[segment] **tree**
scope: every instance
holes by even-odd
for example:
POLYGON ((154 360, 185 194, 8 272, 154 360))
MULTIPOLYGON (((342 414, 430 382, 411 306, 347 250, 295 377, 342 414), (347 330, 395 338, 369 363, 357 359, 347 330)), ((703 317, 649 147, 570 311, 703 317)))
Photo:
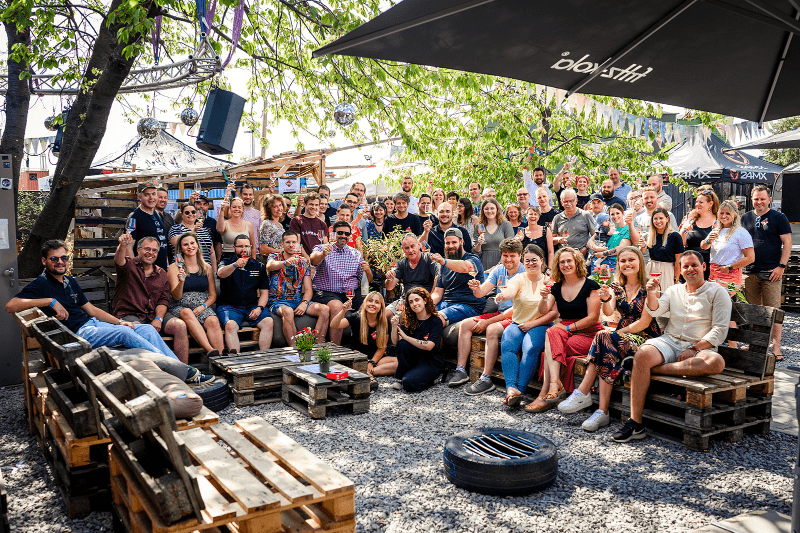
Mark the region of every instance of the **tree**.
MULTIPOLYGON (((794 163, 800 162, 800 148, 791 148, 787 149, 768 149, 764 150, 764 159, 770 162, 783 166, 788 166, 794 163)), ((791 117, 778 121, 775 125, 774 134, 782 133, 788 131, 800 128, 800 117, 791 117)))

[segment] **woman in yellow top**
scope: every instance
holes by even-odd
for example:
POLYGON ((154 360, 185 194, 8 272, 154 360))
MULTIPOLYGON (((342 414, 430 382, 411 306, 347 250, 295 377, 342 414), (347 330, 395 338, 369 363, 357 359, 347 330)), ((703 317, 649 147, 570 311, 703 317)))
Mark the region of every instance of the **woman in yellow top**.
POLYGON ((518 405, 529 382, 538 369, 541 353, 544 347, 546 332, 558 314, 554 308, 544 315, 539 314, 538 307, 545 278, 542 272, 544 261, 544 253, 540 247, 530 243, 524 250, 523 259, 526 274, 515 276, 508 281, 508 285, 496 297, 496 301, 513 300, 512 313, 512 323, 504 330, 501 345, 501 363, 508 393, 502 403, 512 407, 518 405), (518 357, 521 350, 521 361, 518 357))

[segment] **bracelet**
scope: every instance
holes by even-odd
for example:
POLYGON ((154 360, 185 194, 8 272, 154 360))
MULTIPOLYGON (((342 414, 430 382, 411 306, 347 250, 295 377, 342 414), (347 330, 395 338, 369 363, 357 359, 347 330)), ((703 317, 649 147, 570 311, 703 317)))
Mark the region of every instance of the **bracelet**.
POLYGON ((119 319, 117 326, 118 325, 122 325, 122 321, 123 323, 122 319, 119 319))
POLYGON ((566 331, 569 332, 570 332, 570 325, 566 325, 566 331))
POLYGON ((370 359, 366 362, 369 364, 373 364, 372 365, 376 366, 377 364, 374 360, 370 359))
POLYGON ((605 300, 601 299, 599 300, 603 303, 607 303, 611 301, 611 297, 609 297, 609 298, 605 300))
POLYGON ((53 308, 56 303, 57 303, 57 299, 53 298, 52 301, 49 306, 51 308, 53 308))
POLYGON ((163 318, 161 317, 157 316, 153 319, 156 320, 158 320, 162 322, 163 324, 163 318))
POLYGON ((205 307, 203 308, 206 308, 207 310, 208 306, 208 305, 204 303, 200 304, 205 307))
POLYGON ((447 259, 445 259, 445 262, 443 266, 447 266, 447 259))

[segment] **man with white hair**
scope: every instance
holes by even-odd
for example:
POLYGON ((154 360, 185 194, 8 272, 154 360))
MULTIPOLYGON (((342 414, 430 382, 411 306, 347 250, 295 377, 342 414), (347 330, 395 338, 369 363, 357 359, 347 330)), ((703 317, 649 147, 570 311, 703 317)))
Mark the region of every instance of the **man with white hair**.
POLYGON ((493 188, 489 187, 485 188, 482 196, 484 201, 490 198, 495 199, 496 199, 496 192, 493 188))
MULTIPOLYGON (((431 254, 422 252, 420 244, 414 234, 408 233, 401 238, 401 246, 405 257, 396 262, 396 266, 388 271, 386 275, 385 288, 389 291, 393 290, 399 282, 403 283, 405 293, 415 287, 421 287, 432 293, 440 272, 440 265, 431 259, 431 254)), ((387 314, 391 315, 396 313, 397 307, 403 300, 399 299, 386 306, 387 314)))
POLYGON ((671 212, 672 208, 672 199, 663 188, 663 176, 659 174, 653 174, 648 179, 648 186, 653 187, 658 195, 658 204, 671 212))
MULTIPOLYGON (((586 211, 577 208, 577 192, 573 189, 569 188, 563 190, 561 196, 561 201, 565 210, 554 217, 552 230, 553 234, 569 233, 567 238, 562 237, 558 239, 558 244, 565 244, 580 251, 580 253, 585 255, 588 249, 587 244, 594 234, 596 225, 594 217, 586 211)), ((553 239, 555 245, 556 238, 553 239)))

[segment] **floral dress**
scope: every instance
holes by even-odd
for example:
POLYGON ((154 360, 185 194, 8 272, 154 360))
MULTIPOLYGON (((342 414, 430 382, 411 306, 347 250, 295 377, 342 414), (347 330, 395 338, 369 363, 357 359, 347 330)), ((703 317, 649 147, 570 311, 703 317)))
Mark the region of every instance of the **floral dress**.
POLYGON ((644 330, 636 334, 628 333, 619 333, 618 330, 624 328, 637 321, 641 316, 645 305, 647 293, 642 286, 633 301, 628 302, 625 288, 614 282, 611 287, 616 299, 616 308, 620 313, 620 319, 616 331, 602 331, 597 333, 589 352, 589 357, 593 360, 599 376, 607 382, 613 384, 621 377, 623 382, 629 379, 629 373, 621 367, 621 363, 624 358, 634 355, 641 345, 647 340, 661 335, 661 330, 655 319, 652 319, 650 325, 644 330))
POLYGON ((282 249, 282 236, 285 230, 283 226, 267 219, 262 222, 259 233, 259 244, 268 246, 275 249, 282 249))

